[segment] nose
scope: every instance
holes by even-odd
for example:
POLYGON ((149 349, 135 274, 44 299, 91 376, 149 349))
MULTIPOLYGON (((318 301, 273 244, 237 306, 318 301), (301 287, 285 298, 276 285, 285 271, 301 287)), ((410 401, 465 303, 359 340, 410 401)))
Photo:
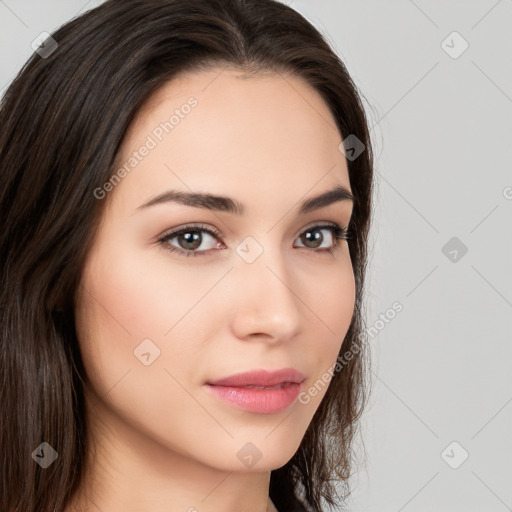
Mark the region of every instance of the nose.
POLYGON ((301 328, 301 310, 304 300, 296 291, 297 283, 279 251, 272 253, 265 249, 259 258, 249 264, 241 258, 237 262, 231 274, 234 280, 234 298, 232 322, 232 327, 235 335, 240 339, 247 339, 252 337, 263 338, 272 343, 282 342, 297 336, 301 328))

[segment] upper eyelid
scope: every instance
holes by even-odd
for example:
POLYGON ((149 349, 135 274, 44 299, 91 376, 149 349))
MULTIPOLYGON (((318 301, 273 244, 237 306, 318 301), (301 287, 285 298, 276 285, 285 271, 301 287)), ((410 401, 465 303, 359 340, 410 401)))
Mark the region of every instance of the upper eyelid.
POLYGON ((160 239, 172 237, 176 236, 182 232, 191 231, 204 231, 213 236, 224 237, 223 233, 219 230, 210 226, 200 225, 195 225, 185 225, 184 227, 173 229, 175 228, 169 230, 165 232, 159 237, 160 239))

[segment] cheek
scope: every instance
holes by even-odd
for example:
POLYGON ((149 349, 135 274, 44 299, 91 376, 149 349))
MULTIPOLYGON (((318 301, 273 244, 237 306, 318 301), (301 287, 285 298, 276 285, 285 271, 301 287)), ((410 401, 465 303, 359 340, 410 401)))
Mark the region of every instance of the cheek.
MULTIPOLYGON (((100 321, 95 323, 109 329, 118 336, 130 336, 133 340, 152 336, 161 337, 176 325, 198 301, 201 295, 201 277, 200 272, 183 271, 179 266, 166 260, 165 255, 155 258, 151 251, 142 251, 135 249, 117 254, 106 247, 102 254, 91 260, 88 269, 84 273, 83 286, 91 293, 85 295, 89 302, 88 307, 97 313, 100 321)), ((209 283, 206 279, 205 286, 209 283)))
POLYGON ((323 339, 328 340, 327 345, 332 350, 339 349, 351 321, 353 315, 355 303, 355 282, 353 270, 348 253, 343 255, 343 259, 325 268, 319 267, 315 274, 309 273, 309 279, 304 279, 302 285, 303 295, 308 298, 307 303, 313 316, 310 321, 318 331, 322 331, 326 335, 323 339))
POLYGON ((143 251, 114 254, 111 247, 102 246, 103 253, 92 255, 83 275, 80 299, 76 309, 76 329, 83 361, 90 387, 96 395, 109 402, 109 406, 128 424, 137 425, 140 430, 151 432, 160 424, 185 436, 188 422, 204 423, 204 412, 182 386, 193 381, 191 376, 197 366, 197 354, 203 350, 197 332, 208 331, 209 318, 216 316, 209 306, 197 304, 219 277, 213 276, 203 281, 193 272, 186 272, 166 262, 166 258, 154 258, 149 262, 143 251), (177 410, 181 411, 182 415, 171 414, 177 410))
POLYGON ((206 295, 219 278, 216 272, 206 272, 197 268, 187 271, 167 259, 165 254, 156 258, 153 251, 130 250, 116 252, 115 248, 122 244, 103 245, 101 251, 91 255, 83 275, 80 298, 76 312, 76 325, 83 358, 89 376, 95 374, 106 389, 129 369, 136 371, 147 368, 137 356, 150 351, 151 367, 176 368, 178 374, 194 365, 194 353, 201 349, 198 345, 201 336, 197 333, 208 332, 221 315, 215 308, 216 302, 206 295), (145 347, 141 353, 139 347, 145 347))

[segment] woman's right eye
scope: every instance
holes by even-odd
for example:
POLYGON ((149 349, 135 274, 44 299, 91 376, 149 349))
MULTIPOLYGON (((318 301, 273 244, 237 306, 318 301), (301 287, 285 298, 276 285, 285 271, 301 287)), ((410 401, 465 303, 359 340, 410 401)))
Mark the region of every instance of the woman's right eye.
POLYGON ((206 226, 191 226, 189 227, 180 228, 164 235, 159 241, 165 249, 171 252, 182 254, 186 256, 197 256, 208 251, 210 249, 217 247, 220 243, 204 250, 197 250, 204 243, 204 237, 203 233, 207 233, 207 236, 214 238, 220 237, 220 233, 213 230, 206 226), (174 246, 169 243, 172 239, 177 239, 179 245, 178 247, 174 246))

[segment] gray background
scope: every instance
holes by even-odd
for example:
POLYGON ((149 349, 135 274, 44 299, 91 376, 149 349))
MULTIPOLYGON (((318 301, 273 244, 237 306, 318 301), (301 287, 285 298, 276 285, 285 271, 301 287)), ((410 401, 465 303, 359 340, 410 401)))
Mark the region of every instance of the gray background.
MULTIPOLYGON (((512 376, 510 370, 512 359, 512 141, 512 0, 451 2, 420 1, 286 0, 324 33, 344 62, 364 96, 374 144, 377 182, 369 291, 368 327, 375 327, 379 333, 371 337, 373 393, 362 421, 362 437, 357 440, 359 459, 349 506, 350 512, 512 511, 512 376), (386 323, 376 323, 397 300, 404 309, 386 323), (464 40, 470 46, 459 56, 464 40)), ((0 0, 0 93, 32 52, 30 44, 43 30, 49 32, 76 15, 102 2, 78 0, 52 1, 0 0)))

